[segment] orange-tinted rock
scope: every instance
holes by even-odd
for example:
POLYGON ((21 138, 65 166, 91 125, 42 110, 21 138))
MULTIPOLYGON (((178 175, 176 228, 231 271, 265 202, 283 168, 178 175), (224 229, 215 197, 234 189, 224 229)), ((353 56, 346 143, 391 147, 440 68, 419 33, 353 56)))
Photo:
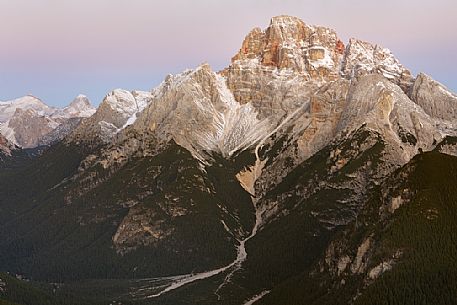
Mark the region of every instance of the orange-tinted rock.
POLYGON ((344 54, 345 48, 344 43, 340 40, 338 40, 336 46, 336 52, 339 54, 344 54))
POLYGON ((235 60, 250 58, 254 58, 264 49, 265 45, 265 33, 259 28, 254 28, 246 37, 243 42, 242 46, 239 53, 235 55, 232 59, 232 61, 237 61, 235 60))
POLYGON ((314 61, 324 59, 325 55, 325 50, 323 49, 318 49, 314 48, 309 50, 309 58, 314 61))

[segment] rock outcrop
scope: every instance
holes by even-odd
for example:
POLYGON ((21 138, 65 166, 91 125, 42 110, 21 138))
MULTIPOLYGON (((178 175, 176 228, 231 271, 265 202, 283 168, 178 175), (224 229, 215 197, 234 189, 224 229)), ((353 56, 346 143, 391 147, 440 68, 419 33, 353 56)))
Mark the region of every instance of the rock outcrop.
POLYGON ((59 124, 47 116, 41 115, 32 109, 23 110, 20 108, 18 108, 13 116, 9 119, 7 127, 14 134, 14 138, 15 142, 21 146, 26 148, 35 147, 39 145, 39 139, 54 130, 59 124))
POLYGON ((389 49, 353 38, 350 39, 345 52, 341 69, 342 75, 349 79, 362 75, 375 73, 383 75, 386 78, 400 86, 405 92, 408 91, 412 84, 413 78, 409 70, 403 67, 399 61, 394 56, 389 49))
POLYGON ((96 138, 103 143, 107 143, 121 130, 134 122, 136 118, 136 114, 143 110, 151 98, 151 93, 138 91, 129 92, 128 90, 116 89, 107 95, 99 106, 96 112, 79 126, 75 130, 67 141, 92 141, 96 138))
POLYGON ((0 134, 0 160, 3 158, 1 157, 10 156, 12 151, 13 150, 16 148, 15 145, 8 141, 4 136, 0 134))
POLYGON ((410 94, 412 100, 420 106, 428 115, 442 119, 455 122, 457 119, 457 95, 452 93, 441 84, 434 80, 429 76, 421 72, 416 78, 410 94))
POLYGON ((38 138, 37 143, 39 145, 44 145, 48 146, 61 141, 77 127, 81 122, 83 118, 79 117, 70 117, 61 123, 55 128, 38 138))
POLYGON ((253 29, 246 37, 240 50, 232 59, 232 66, 237 65, 237 68, 242 68, 246 65, 258 63, 272 71, 286 69, 302 74, 302 76, 308 79, 323 79, 328 80, 337 78, 339 74, 340 63, 343 53, 344 45, 338 38, 335 31, 328 28, 311 26, 306 24, 301 20, 295 17, 285 16, 279 16, 271 19, 269 27, 264 31, 258 28, 253 29))
POLYGON ((168 77, 153 93, 153 99, 132 127, 137 130, 153 132, 160 139, 167 141, 172 138, 176 142, 187 149, 200 159, 204 159, 205 152, 217 152, 229 157, 233 152, 244 149, 257 141, 269 131, 270 126, 267 122, 257 119, 257 114, 254 108, 249 104, 241 105, 234 99, 233 95, 227 87, 224 79, 212 71, 209 65, 205 64, 192 71, 187 71, 179 75, 168 77))
MULTIPOLYGON (((83 271, 83 278, 102 278, 108 274, 115 278, 142 277, 142 281, 132 281, 127 295, 144 299, 173 295, 174 290, 191 283, 204 283, 190 294, 193 299, 206 304, 243 304, 295 282, 300 276, 316 278, 318 285, 305 287, 323 291, 324 297, 335 288, 346 288, 345 281, 351 279, 350 301, 385 272, 395 271, 397 261, 412 247, 394 247, 378 253, 383 246, 379 232, 389 228, 389 218, 402 214, 403 220, 424 216, 402 213, 414 195, 412 185, 402 185, 414 167, 407 166, 428 155, 434 158, 414 180, 422 194, 422 182, 433 171, 438 177, 447 166, 433 167, 444 155, 431 150, 456 155, 457 123, 455 108, 456 96, 422 73, 415 79, 386 48, 351 38, 346 47, 332 29, 307 25, 296 17, 280 16, 272 19, 268 29, 252 29, 227 68, 217 74, 206 64, 179 74, 167 76, 161 84, 149 92, 117 89, 107 95, 94 114, 84 119, 68 118, 84 111, 88 103, 83 96, 62 111, 44 115, 35 109, 18 109, 8 120, 8 132, 28 146, 64 140, 64 144, 48 150, 27 181, 32 187, 38 174, 48 173, 42 190, 30 187, 30 196, 5 193, 9 226, 19 232, 30 232, 34 238, 4 234, 0 249, 8 259, 18 248, 22 254, 33 248, 33 259, 11 257, 10 261, 21 269, 31 264, 52 259, 57 262, 50 274, 69 269, 64 276, 83 271), (39 205, 41 213, 16 213, 22 205, 34 208, 39 205), (22 120, 42 137, 24 138, 29 131, 21 124, 22 120), (55 223, 61 224, 72 237, 63 239, 55 223), (71 260, 59 258, 71 248, 71 260)), ((441 219, 441 213, 425 210, 427 222, 441 219)), ((447 180, 454 181, 456 162, 451 160, 447 180)), ((184 295, 179 289, 179 300, 187 304, 184 295)), ((435 188, 438 183, 424 184, 435 188)))

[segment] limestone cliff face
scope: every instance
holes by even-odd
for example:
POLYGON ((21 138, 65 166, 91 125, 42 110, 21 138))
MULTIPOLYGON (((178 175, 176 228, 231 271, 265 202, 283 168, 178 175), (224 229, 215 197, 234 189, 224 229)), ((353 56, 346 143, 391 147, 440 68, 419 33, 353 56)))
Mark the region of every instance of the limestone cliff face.
POLYGON ((179 75, 168 77, 158 88, 153 91, 153 99, 132 126, 133 129, 152 132, 160 139, 164 141, 173 140, 190 151, 199 159, 204 159, 205 152, 217 152, 227 156, 238 150, 244 149, 264 135, 271 127, 266 120, 258 120, 256 111, 250 104, 242 105, 235 101, 233 94, 229 91, 223 78, 211 70, 209 66, 205 64, 192 71, 187 71, 179 75))
POLYGON ((440 118, 449 121, 453 121, 457 120, 457 96, 449 91, 441 84, 435 81, 430 77, 425 74, 420 73, 417 77, 412 88, 410 96, 412 100, 420 106, 425 112, 431 116, 440 118))
POLYGON ((230 65, 222 73, 227 79, 227 83, 235 98, 240 104, 251 103, 259 112, 261 117, 271 117, 275 120, 293 110, 309 98, 310 93, 316 90, 318 86, 324 82, 338 79, 344 49, 344 45, 338 38, 335 31, 324 27, 318 27, 307 25, 298 18, 286 16, 279 16, 271 19, 269 27, 263 31, 258 28, 252 30, 245 39, 239 52, 234 56, 230 65))
POLYGON ((263 31, 258 28, 251 31, 245 39, 239 52, 233 58, 229 67, 222 72, 237 101, 241 103, 251 103, 257 110, 261 118, 266 117, 276 126, 288 115, 296 113, 290 121, 302 134, 297 140, 301 155, 306 158, 313 154, 335 136, 365 123, 401 144, 405 135, 413 135, 418 142, 413 152, 406 153, 410 158, 419 148, 430 149, 431 143, 442 138, 443 133, 454 132, 455 121, 450 124, 437 122, 443 119, 448 120, 455 119, 454 112, 455 95, 449 92, 442 86, 421 74, 415 80, 411 74, 394 56, 389 49, 356 39, 350 39, 346 47, 333 30, 323 27, 309 26, 298 18, 287 16, 279 16, 271 19, 269 27, 263 31), (411 99, 406 94, 410 94, 411 99))
POLYGON ((138 112, 143 109, 150 95, 149 93, 141 92, 130 92, 126 90, 116 89, 107 95, 102 102, 95 113, 90 117, 82 122, 72 133, 69 137, 68 141, 92 141, 93 139, 97 139, 104 143, 109 142, 117 133, 121 129, 129 124, 129 119, 134 120, 138 112))
POLYGON ((383 75, 387 79, 400 86, 405 92, 408 91, 412 84, 413 80, 410 71, 403 67, 399 61, 394 56, 389 49, 363 41, 357 39, 351 38, 344 53, 343 62, 341 69, 341 74, 349 79, 362 75, 375 73, 383 75))
POLYGON ((38 145, 51 145, 55 143, 59 142, 65 138, 69 134, 82 122, 82 118, 78 117, 71 117, 64 120, 54 129, 46 133, 38 139, 38 145))
MULTIPOLYGON (((75 237, 84 239, 91 234, 96 239, 89 243, 81 242, 80 247, 100 243, 99 233, 104 232, 101 249, 111 251, 121 271, 131 268, 151 280, 141 281, 141 289, 128 291, 147 298, 176 285, 211 279, 211 287, 220 286, 198 300, 204 300, 208 295, 221 296, 221 300, 209 300, 207 304, 232 303, 235 295, 241 304, 287 279, 280 274, 291 266, 301 268, 304 256, 313 266, 320 253, 327 253, 323 261, 334 274, 365 276, 373 280, 393 265, 400 256, 368 264, 378 240, 375 236, 358 236, 356 243, 346 243, 351 251, 327 240, 355 221, 355 228, 365 229, 406 203, 410 192, 403 188, 402 193, 380 198, 381 210, 374 207, 373 197, 392 173, 405 174, 397 170, 423 151, 435 150, 449 154, 457 154, 456 95, 422 73, 415 79, 386 48, 352 38, 346 47, 333 30, 309 25, 295 17, 275 16, 266 30, 256 28, 249 33, 229 66, 217 74, 206 64, 179 74, 167 76, 160 85, 148 92, 117 89, 107 95, 94 114, 74 122, 66 118, 70 108, 53 115, 44 115, 35 109, 18 110, 9 117, 6 131, 32 146, 36 137, 20 137, 33 129, 46 144, 64 138, 61 150, 48 150, 52 157, 71 150, 80 150, 75 158, 73 175, 61 181, 52 181, 41 198, 45 199, 58 192, 63 204, 40 202, 52 205, 44 217, 75 215, 74 222, 64 223, 71 232, 78 226, 84 230, 75 237), (266 281, 248 295, 243 295, 245 288, 240 283, 257 283, 266 264, 268 271, 266 281), (187 261, 190 265, 177 269, 175 261, 187 261), (368 219, 359 224, 360 214, 368 219), (148 284, 157 285, 151 289, 144 289, 148 284), (52 122, 61 124, 55 129, 52 122)), ((112 270, 111 256, 102 251, 99 259, 108 261, 107 270, 112 270)), ((0 150, 8 152, 10 144, 0 137, 0 150)), ((81 97, 71 108, 83 108, 86 103, 81 97)), ((308 274, 307 269, 294 270, 290 274, 308 274)), ((49 234, 57 237, 56 243, 61 244, 60 234, 49 234)), ((56 258, 63 252, 53 249, 56 258)), ((50 251, 46 248, 45 254, 48 261, 50 251)), ((47 158, 52 163, 57 158, 47 158)))
POLYGON ((12 118, 8 122, 8 128, 14 131, 14 137, 17 143, 23 147, 29 148, 38 146, 40 138, 54 130, 58 125, 56 122, 46 116, 41 115, 32 109, 24 110, 18 108, 12 118))

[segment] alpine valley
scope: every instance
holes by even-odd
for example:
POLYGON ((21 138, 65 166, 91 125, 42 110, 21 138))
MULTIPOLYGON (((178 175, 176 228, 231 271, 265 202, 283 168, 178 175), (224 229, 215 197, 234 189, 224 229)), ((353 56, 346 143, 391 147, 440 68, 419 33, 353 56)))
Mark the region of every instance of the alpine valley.
POLYGON ((0 305, 209 304, 352 304, 357 305, 380 304, 457 304, 457 96, 425 74, 413 75, 384 47, 355 39, 343 43, 333 29, 309 25, 292 16, 273 17, 267 29, 253 28, 227 68, 215 73, 207 63, 177 75, 168 75, 160 85, 148 92, 117 89, 107 94, 96 111, 84 96, 78 96, 67 108, 55 109, 30 96, 0 104, 0 272, 0 305))

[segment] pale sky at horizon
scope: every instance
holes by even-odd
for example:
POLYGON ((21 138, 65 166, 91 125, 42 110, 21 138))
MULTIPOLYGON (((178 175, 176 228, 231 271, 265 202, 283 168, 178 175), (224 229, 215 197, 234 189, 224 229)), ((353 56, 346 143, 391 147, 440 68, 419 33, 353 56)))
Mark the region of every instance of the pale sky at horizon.
POLYGON ((455 92, 457 88, 457 0, 416 1, 404 0, 365 1, 359 0, 333 0, 309 1, 287 0, 278 1, 268 0, 172 0, 162 1, 140 0, 82 0, 76 1, 54 0, 0 0, 0 100, 8 100, 28 94, 33 94, 52 106, 64 106, 80 93, 87 95, 96 106, 108 92, 116 88, 149 90, 159 84, 167 74, 180 72, 187 68, 192 68, 207 61, 215 71, 228 65, 231 57, 238 51, 245 36, 254 27, 266 28, 272 16, 285 14, 299 17, 307 23, 327 26, 335 29, 344 42, 353 37, 379 44, 392 50, 401 63, 414 73, 425 72, 455 92))

